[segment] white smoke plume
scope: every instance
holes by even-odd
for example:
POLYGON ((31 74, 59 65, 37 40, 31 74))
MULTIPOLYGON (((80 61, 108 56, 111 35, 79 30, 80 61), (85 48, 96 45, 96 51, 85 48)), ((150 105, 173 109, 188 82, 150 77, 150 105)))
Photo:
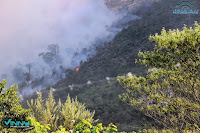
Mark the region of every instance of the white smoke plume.
MULTIPOLYGON (((94 42, 96 38, 103 38, 113 33, 106 29, 123 16, 115 14, 116 13, 107 8, 103 0, 19 0, 15 1, 11 0, 1 0, 0 9, 0 48, 1 52, 0 61, 1 62, 0 69, 1 79, 6 78, 10 81, 10 84, 18 83, 13 76, 12 70, 14 69, 18 72, 15 76, 19 79, 24 78, 22 75, 26 72, 30 71, 33 76, 29 78, 42 80, 42 76, 46 76, 49 80, 42 84, 44 85, 55 82, 55 78, 52 78, 52 69, 60 70, 59 65, 53 67, 45 63, 42 59, 38 57, 38 54, 42 52, 47 52, 48 45, 53 44, 58 44, 60 49, 60 58, 62 61, 62 66, 66 68, 72 68, 71 59, 76 51, 90 46, 94 42), (28 66, 24 65, 28 63, 32 64, 30 70, 28 66)), ((40 89, 35 87, 33 90, 27 90, 28 93, 40 89)), ((77 63, 85 59, 84 56, 83 59, 77 59, 77 63)))
POLYGON ((115 14, 106 7, 103 0, 41 0, 21 0, 17 1, 9 0, 1 0, 0 11, 0 19, 1 17, 0 26, 0 42, 1 56, 0 55, 1 66, 0 67, 1 73, 5 73, 13 67, 19 62, 25 63, 29 63, 37 59, 39 53, 46 50, 47 45, 55 43, 59 44, 64 60, 65 64, 69 65, 73 54, 78 48, 80 49, 89 46, 94 39, 99 36, 106 33, 106 25, 110 25, 119 17, 115 14))

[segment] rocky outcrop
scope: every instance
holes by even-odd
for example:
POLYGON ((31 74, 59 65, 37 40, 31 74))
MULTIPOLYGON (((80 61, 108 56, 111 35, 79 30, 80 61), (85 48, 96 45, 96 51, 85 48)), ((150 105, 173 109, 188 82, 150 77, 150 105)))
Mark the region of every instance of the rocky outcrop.
POLYGON ((105 4, 106 4, 108 8, 112 9, 114 11, 118 12, 122 10, 130 10, 128 11, 136 9, 139 7, 148 6, 146 5, 151 5, 152 2, 160 1, 158 0, 105 0, 105 4))

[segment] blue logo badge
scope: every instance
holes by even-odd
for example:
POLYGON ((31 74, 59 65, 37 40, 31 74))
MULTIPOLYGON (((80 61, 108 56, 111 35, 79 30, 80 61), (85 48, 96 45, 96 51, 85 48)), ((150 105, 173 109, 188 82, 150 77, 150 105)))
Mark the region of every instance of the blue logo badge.
POLYGON ((198 14, 199 10, 197 8, 196 4, 191 3, 189 0, 184 0, 174 6, 175 9, 171 10, 173 11, 173 14, 198 14))

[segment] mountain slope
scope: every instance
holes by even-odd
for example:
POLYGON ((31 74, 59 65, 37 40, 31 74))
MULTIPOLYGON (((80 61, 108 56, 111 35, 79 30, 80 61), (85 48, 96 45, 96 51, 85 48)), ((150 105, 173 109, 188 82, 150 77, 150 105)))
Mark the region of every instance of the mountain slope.
MULTIPOLYGON (((172 14, 172 10, 173 6, 176 2, 172 0, 167 2, 163 1, 154 3, 150 9, 144 14, 142 19, 131 22, 130 26, 126 29, 122 30, 121 32, 117 34, 112 42, 105 44, 104 48, 100 49, 96 54, 96 55, 89 59, 80 66, 80 70, 78 73, 70 70, 66 73, 69 75, 65 80, 59 82, 56 86, 59 87, 63 87, 70 84, 76 84, 85 83, 89 80, 96 80, 103 79, 108 76, 109 77, 115 77, 124 73, 128 73, 130 71, 136 74, 144 74, 145 69, 139 65, 134 63, 136 58, 138 58, 137 53, 138 55, 139 50, 148 50, 148 51, 152 50, 154 45, 147 40, 150 34, 160 33, 160 32, 164 26, 166 30, 167 29, 182 28, 184 24, 189 25, 195 21, 199 20, 198 15, 176 15, 172 14), (159 8, 162 7, 162 9, 159 8)), ((142 12, 140 10, 135 14, 142 12)))
MULTIPOLYGON (((144 13, 142 19, 130 22, 129 28, 123 30, 115 36, 114 40, 110 43, 106 43, 96 54, 96 55, 90 58, 85 62, 81 64, 79 72, 77 72, 74 70, 66 70, 67 78, 63 80, 58 82, 54 87, 57 91, 53 92, 57 101, 59 97, 64 102, 68 93, 73 97, 77 96, 79 101, 85 103, 88 108, 92 110, 96 110, 95 118, 98 118, 105 124, 112 122, 116 124, 120 127, 120 130, 124 130, 128 131, 133 130, 137 130, 135 127, 141 128, 143 122, 147 120, 138 112, 124 103, 123 103, 118 99, 118 95, 124 91, 117 82, 113 80, 110 85, 106 81, 98 82, 94 83, 94 81, 105 80, 106 77, 114 77, 125 74, 129 72, 138 75, 145 75, 146 71, 146 68, 133 62, 137 59, 139 50, 143 51, 148 49, 148 51, 153 50, 154 44, 148 41, 148 38, 150 34, 160 33, 161 30, 164 26, 166 30, 171 29, 182 28, 184 24, 189 25, 195 21, 200 22, 199 15, 176 15, 172 14, 173 5, 178 2, 174 0, 165 1, 167 0, 163 0, 159 2, 153 3, 150 9, 144 13), (72 85, 73 84, 83 84, 80 86, 75 86, 73 90, 69 89, 68 85, 72 85), (90 80, 93 84, 89 85, 85 84, 90 80), (144 121, 141 121, 143 117, 144 121), (141 123, 138 126, 137 123, 141 123)), ((144 11, 141 7, 141 10, 137 10, 134 14, 139 14, 144 11)), ((200 2, 195 3, 200 7, 200 2)), ((31 97, 35 98, 36 96, 31 97)))
POLYGON ((118 12, 122 10, 132 10, 136 9, 140 7, 145 7, 147 5, 151 5, 153 1, 154 2, 158 1, 160 0, 105 0, 105 5, 106 3, 107 7, 117 12, 118 12))

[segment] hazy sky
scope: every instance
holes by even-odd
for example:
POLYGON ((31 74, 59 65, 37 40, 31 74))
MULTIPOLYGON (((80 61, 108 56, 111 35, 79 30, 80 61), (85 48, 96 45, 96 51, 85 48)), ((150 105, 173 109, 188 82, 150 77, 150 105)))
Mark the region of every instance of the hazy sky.
POLYGON ((49 44, 58 43, 62 50, 69 48, 76 50, 76 49, 88 46, 92 40, 96 37, 101 36, 105 31, 105 25, 111 25, 118 17, 106 7, 103 0, 0 0, 0 47, 1 53, 0 60, 1 64, 0 69, 0 74, 3 73, 12 65, 14 66, 16 62, 32 62, 37 56, 39 52, 44 51, 49 44))

